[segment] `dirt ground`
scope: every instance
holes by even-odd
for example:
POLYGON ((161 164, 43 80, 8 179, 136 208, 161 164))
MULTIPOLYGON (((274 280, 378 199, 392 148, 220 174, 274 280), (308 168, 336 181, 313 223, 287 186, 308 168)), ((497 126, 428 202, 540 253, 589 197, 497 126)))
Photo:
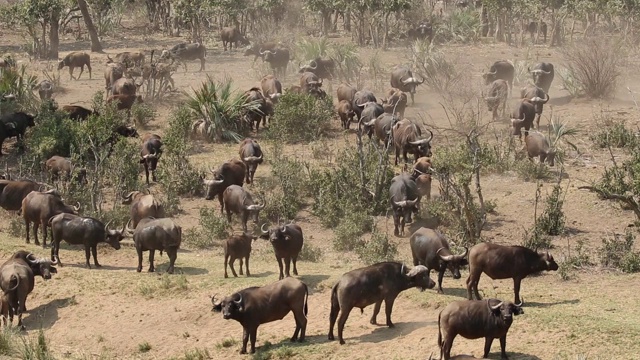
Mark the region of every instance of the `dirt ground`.
MULTIPOLYGON (((211 313, 210 294, 225 295, 245 287, 265 284, 277 280, 277 266, 268 243, 259 240, 254 246, 251 265, 253 277, 224 279, 221 248, 206 251, 184 248, 177 257, 177 275, 166 275, 167 257, 156 258, 160 270, 154 274, 135 272, 137 261, 134 249, 127 245, 117 252, 105 246, 98 250, 103 269, 83 269, 84 253, 80 248, 63 245, 60 254, 66 265, 48 282, 39 279, 29 299, 25 324, 30 335, 42 327, 53 351, 59 358, 86 359, 149 359, 190 358, 203 353, 214 359, 248 358, 239 354, 243 328, 235 321, 224 321, 219 313, 211 313)), ((346 345, 327 341, 330 288, 342 273, 363 265, 356 257, 335 252, 332 248, 333 230, 322 227, 314 216, 305 212, 300 222, 307 242, 325 251, 321 263, 299 262, 300 279, 310 286, 307 342, 292 345, 288 340, 295 327, 292 315, 259 327, 257 347, 263 358, 328 359, 427 359, 432 352, 437 358, 437 315, 448 302, 465 298, 464 272, 461 281, 445 276, 443 296, 430 289, 421 293, 413 289, 400 294, 392 315, 396 328, 368 324, 372 306, 365 309, 362 315, 353 310, 345 328, 346 345)), ((592 359, 629 359, 640 351, 640 309, 635 298, 640 275, 627 275, 596 268, 573 272, 570 280, 564 282, 557 273, 546 273, 524 280, 522 289, 526 314, 516 318, 508 336, 507 349, 511 359, 577 359, 580 354, 592 359)), ((594 146, 587 136, 598 128, 592 117, 602 111, 627 120, 629 126, 637 127, 639 112, 627 87, 634 93, 640 90, 636 63, 629 63, 623 72, 615 99, 604 102, 570 98, 556 75, 541 124, 545 132, 551 115, 561 117, 579 130, 576 143, 581 153, 571 152, 565 165, 567 194, 564 208, 568 221, 568 233, 554 240, 553 254, 558 262, 582 239, 594 260, 603 237, 622 231, 635 220, 632 214, 577 187, 597 178, 611 162, 609 153, 594 146)), ((532 225, 536 183, 522 181, 515 173, 483 177, 484 198, 496 202, 496 214, 489 217, 489 225, 483 234, 488 241, 520 245, 524 230, 532 225)), ((223 53, 220 42, 208 44, 206 71, 200 74, 197 62, 191 62, 186 73, 181 69, 173 76, 179 89, 187 91, 198 86, 208 76, 214 79, 230 76, 237 88, 243 90, 258 84, 262 73, 240 50, 223 53)), ((549 61, 561 69, 563 62, 558 50, 542 46, 523 48, 509 47, 503 44, 480 44, 468 46, 447 45, 440 48, 447 56, 468 67, 468 77, 480 90, 482 72, 495 60, 549 61)), ((92 80, 84 73, 80 81, 70 81, 66 69, 61 72, 65 92, 55 96, 59 104, 90 105, 92 94, 104 88, 103 67, 107 54, 92 54, 93 72, 92 80)), ((422 85, 416 95, 416 104, 407 109, 407 118, 423 118, 429 127, 441 128, 448 125, 439 94, 422 85)), ((105 51, 111 55, 121 51, 168 47, 180 39, 156 37, 144 40, 133 36, 121 39, 105 39, 105 51)), ((236 144, 202 144, 191 159, 200 166, 214 166, 237 155, 236 144)), ((18 249, 26 248, 44 257, 49 252, 7 234, 12 213, 0 218, 0 258, 5 258, 18 249)), ((181 200, 184 213, 175 219, 185 230, 198 225, 200 207, 218 207, 217 203, 185 198, 181 200)), ((483 276, 479 286, 485 296, 513 299, 511 281, 493 281, 483 276)), ((408 49, 401 46, 377 52, 386 69, 408 61, 408 49)), ((145 130, 162 133, 171 107, 180 102, 180 94, 167 103, 155 105, 159 116, 145 130)), ((468 340, 458 337, 452 353, 482 355, 484 340, 468 340)), ((22 39, 19 33, 4 29, 0 52, 15 52, 22 39)), ((400 262, 412 263, 407 237, 393 239, 398 245, 400 262)), ((61 56, 72 50, 89 50, 89 43, 62 39, 61 56)), ((327 147, 342 147, 353 133, 326 139, 327 147)), ((28 63, 35 73, 56 63, 32 62, 18 53, 20 62, 28 63)), ((258 182, 270 175, 268 155, 265 165, 260 167, 255 177, 258 182)), ((433 156, 438 157, 438 148, 448 145, 436 130, 433 156)), ((302 155, 309 153, 308 145, 288 148, 287 153, 302 155)), ((297 83, 293 65, 283 83, 285 87, 297 83)), ((365 63, 375 50, 364 48, 359 53, 365 63)), ((499 341, 494 342, 490 358, 499 359, 499 341)), ((543 185, 542 194, 549 193, 552 181, 543 185)), ((392 226, 392 219, 379 218, 381 224, 392 226)), ((408 235, 418 227, 419 222, 409 227, 408 235)), ((510 102, 516 102, 518 85, 510 102)), ((364 87, 374 88, 370 78, 364 87)), ((339 82, 332 82, 332 95, 339 82)), ((504 134, 509 125, 504 121, 504 134)), ((333 126, 340 129, 336 119, 333 126)))

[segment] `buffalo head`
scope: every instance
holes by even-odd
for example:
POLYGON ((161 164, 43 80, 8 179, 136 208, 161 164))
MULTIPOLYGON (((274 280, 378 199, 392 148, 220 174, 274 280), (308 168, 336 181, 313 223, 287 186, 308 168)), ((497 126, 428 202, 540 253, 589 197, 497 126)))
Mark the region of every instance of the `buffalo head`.
POLYGON ((269 229, 265 229, 266 224, 263 224, 261 228, 261 233, 260 238, 267 240, 269 240, 272 244, 279 241, 284 241, 289 239, 288 231, 288 227, 285 225, 281 227, 276 227, 269 229))
POLYGON ((210 180, 204 179, 202 180, 203 184, 206 188, 205 195, 205 200, 211 200, 217 195, 224 191, 223 185, 224 181, 224 177, 220 174, 210 168, 209 167, 209 171, 214 175, 214 179, 210 180))
MULTIPOLYGON (((124 205, 129 205, 138 197, 143 195, 143 193, 139 191, 132 191, 125 195, 123 192, 122 197, 123 199, 121 203, 124 205)), ((146 193, 150 194, 150 192, 148 188, 146 193)))
POLYGON ((254 224, 257 224, 260 211, 264 209, 266 205, 266 199, 263 198, 262 204, 259 204, 245 205, 245 209, 250 215, 254 224))
POLYGON ((407 280, 408 280, 411 287, 415 287, 422 291, 427 289, 431 289, 435 287, 435 283, 429 276, 429 271, 424 265, 420 265, 416 266, 406 273, 404 273, 405 269, 404 264, 401 269, 402 275, 406 276, 407 280))
POLYGON ((51 279, 52 274, 57 273, 57 269, 54 267, 59 263, 56 261, 52 261, 48 259, 44 258, 37 259, 34 254, 31 253, 26 256, 26 260, 28 264, 32 270, 35 276, 42 276, 42 278, 46 280, 51 279))
POLYGON ((431 130, 427 130, 430 134, 429 138, 425 139, 422 139, 414 141, 409 141, 409 144, 413 146, 415 150, 416 157, 432 157, 431 146, 431 142, 433 138, 433 134, 431 130))
POLYGON ((520 136, 522 135, 522 131, 521 131, 525 124, 525 119, 513 119, 512 117, 511 122, 511 124, 513 129, 513 133, 511 133, 515 136, 520 136))
POLYGON ((153 172, 156 170, 158 161, 160 156, 160 153, 154 150, 154 152, 149 154, 146 154, 141 157, 140 162, 142 164, 147 164, 149 171, 153 172))
POLYGON ((558 270, 559 266, 558 265, 555 261, 552 255, 551 255, 548 251, 543 254, 539 254, 540 258, 544 261, 546 262, 547 269, 545 270, 550 271, 554 271, 558 270))
POLYGON ((127 225, 123 225, 123 228, 120 230, 109 230, 109 225, 111 222, 111 220, 105 224, 105 236, 106 234, 105 242, 112 246, 114 249, 119 250, 120 248, 120 242, 123 238, 124 240, 125 226, 127 225))
POLYGON ((498 301, 500 302, 492 306, 491 304, 499 300, 493 299, 488 299, 487 304, 492 315, 495 316, 499 316, 502 321, 509 324, 513 321, 513 316, 518 315, 525 314, 521 307, 522 306, 522 302, 519 304, 515 304, 509 301, 498 301))
MULTIPOLYGON (((416 208, 416 205, 419 199, 417 198, 413 200, 393 201, 393 209, 395 217, 400 220, 400 233, 404 233, 404 228, 405 224, 413 222, 411 217, 412 213, 416 208)), ((400 234, 396 232, 395 236, 399 236, 400 234)))
POLYGON ((528 71, 532 74, 533 80, 535 85, 540 87, 542 83, 542 79, 543 79, 547 76, 551 75, 551 72, 540 69, 538 69, 530 70, 528 67, 528 71))
POLYGON ((440 261, 446 265, 453 275, 453 279, 460 279, 461 275, 459 270, 461 266, 465 266, 468 265, 468 261, 466 257, 469 251, 467 247, 465 247, 465 251, 459 255, 452 255, 454 254, 445 255, 441 254, 441 251, 446 248, 442 247, 437 250, 436 254, 440 259, 440 261))
POLYGON ((216 302, 215 295, 211 297, 212 305, 213 305, 212 312, 222 312, 224 320, 237 319, 242 312, 244 312, 244 303, 243 298, 241 293, 235 293, 223 299, 222 301, 216 302))
POLYGON ((426 80, 422 79, 418 80, 418 78, 414 77, 409 77, 409 78, 402 80, 402 82, 405 87, 410 94, 415 94, 417 86, 423 83, 426 80))

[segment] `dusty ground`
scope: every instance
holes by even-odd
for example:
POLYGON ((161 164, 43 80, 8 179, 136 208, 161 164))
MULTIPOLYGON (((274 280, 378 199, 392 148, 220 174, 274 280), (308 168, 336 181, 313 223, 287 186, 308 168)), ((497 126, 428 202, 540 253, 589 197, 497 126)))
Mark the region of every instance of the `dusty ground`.
MULTIPOLYGON (((28 301, 29 312, 24 321, 31 335, 42 327, 54 353, 61 358, 162 359, 207 353, 214 359, 247 358, 238 354, 243 328, 236 322, 223 320, 220 314, 210 313, 210 294, 226 294, 245 287, 264 284, 277 280, 277 266, 267 242, 256 242, 252 259, 252 278, 223 279, 221 248, 208 251, 182 250, 177 260, 178 275, 166 276, 167 257, 160 257, 158 274, 136 273, 136 252, 128 246, 117 252, 102 246, 99 251, 102 270, 83 269, 84 253, 78 248, 64 247, 60 254, 66 264, 50 282, 39 280, 28 301), (148 342, 150 351, 141 353, 139 345, 148 342)), ((275 358, 322 359, 368 358, 426 359, 432 352, 437 355, 437 315, 444 305, 465 296, 464 280, 444 279, 445 295, 410 290, 400 295, 394 307, 395 330, 369 324, 371 306, 362 315, 353 311, 345 329, 347 345, 327 341, 330 288, 342 273, 362 265, 357 258, 331 250, 332 230, 323 228, 313 216, 304 213, 305 241, 325 250, 321 263, 299 262, 300 279, 310 285, 308 341, 300 345, 287 342, 295 326, 291 314, 283 320, 261 326, 258 333, 258 351, 275 358)), ((557 273, 547 273, 524 280, 522 291, 526 304, 524 316, 517 317, 509 333, 507 349, 512 359, 576 359, 580 353, 591 359, 629 359, 639 352, 640 324, 635 289, 640 281, 640 275, 623 275, 599 269, 574 272, 570 281, 562 281, 557 273)), ((564 207, 570 231, 555 241, 554 257, 562 262, 570 244, 573 250, 578 240, 584 240, 595 261, 602 238, 614 232, 621 232, 634 220, 632 214, 576 188, 598 177, 611 161, 608 153, 593 146, 587 135, 597 128, 592 116, 602 110, 626 119, 633 128, 638 124, 638 112, 626 87, 640 91, 635 63, 624 69, 615 99, 605 102, 572 99, 560 86, 560 78, 556 76, 542 122, 545 131, 551 113, 581 129, 577 142, 582 154, 571 153, 566 165, 568 193, 564 207)), ((532 225, 535 184, 521 181, 515 173, 483 177, 484 198, 495 201, 497 210, 484 234, 490 241, 519 245, 524 230, 532 225)), ((174 77, 180 90, 198 86, 206 74, 215 79, 229 75, 240 90, 257 84, 262 72, 251 69, 252 59, 243 57, 240 51, 222 53, 220 43, 208 44, 207 71, 196 73, 197 62, 190 63, 188 72, 179 71, 174 77)), ((443 46, 444 53, 469 66, 470 81, 479 88, 482 70, 497 59, 549 61, 562 68, 562 58, 556 50, 543 46, 531 47, 529 58, 525 58, 526 49, 490 44, 471 46, 443 46)), ((84 73, 81 81, 70 81, 65 69, 61 74, 66 92, 56 97, 58 104, 90 104, 92 94, 105 86, 102 74, 106 54, 92 54, 93 74, 91 81, 84 73)), ((424 117, 429 126, 443 127, 447 125, 438 94, 423 85, 416 94, 416 105, 407 109, 407 117, 424 117)), ((177 43, 179 39, 155 37, 144 41, 133 36, 125 39, 105 39, 107 53, 161 47, 177 43)), ((191 157, 197 164, 214 166, 236 155, 236 145, 204 145, 191 157)), ((7 258, 15 249, 27 248, 43 256, 49 252, 8 235, 9 220, 15 215, 6 213, 0 220, 0 258, 7 258)), ((176 221, 185 228, 197 227, 199 207, 218 205, 201 199, 182 199, 184 213, 176 221)), ((512 299, 511 281, 492 281, 483 276, 480 287, 486 296, 512 299)), ((457 338, 453 353, 482 355, 483 341, 457 338)), ((378 52, 385 67, 408 62, 403 47, 378 52)), ((5 29, 0 51, 15 51, 22 40, 18 34, 5 29)), ((148 129, 162 133, 171 105, 161 104, 157 106, 158 116, 148 129)), ((398 260, 411 263, 408 238, 392 238, 399 246, 398 260)), ((73 50, 88 50, 89 44, 63 39, 61 55, 73 50)), ((344 147, 343 135, 325 140, 328 147, 344 147)), ((256 175, 258 181, 270 174, 268 159, 256 175)), ((435 133, 434 156, 447 143, 435 133)), ((28 65, 36 71, 56 63, 35 62, 28 65)), ((309 148, 291 147, 288 153, 309 154, 309 148)), ((363 48, 359 54, 364 61, 375 52, 363 48)), ((499 343, 494 342, 491 358, 499 358, 499 343)), ((297 84, 297 76, 289 75, 283 85, 297 84)), ((549 182, 543 186, 543 195, 552 187, 549 182)))

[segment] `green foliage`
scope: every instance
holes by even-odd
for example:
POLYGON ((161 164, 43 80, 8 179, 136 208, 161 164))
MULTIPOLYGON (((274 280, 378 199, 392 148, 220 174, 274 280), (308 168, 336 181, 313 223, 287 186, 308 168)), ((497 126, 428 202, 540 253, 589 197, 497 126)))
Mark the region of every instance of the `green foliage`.
POLYGON ((305 37, 300 40, 296 45, 296 54, 295 58, 301 61, 306 62, 314 59, 318 57, 324 57, 328 55, 330 47, 328 40, 325 36, 317 40, 317 41, 309 37, 305 37))
POLYGON ((136 126, 141 127, 145 127, 149 122, 155 118, 156 112, 149 104, 145 103, 139 103, 135 102, 131 109, 131 118, 136 126))
POLYGON ((608 39, 587 38, 587 39, 562 50, 566 63, 566 67, 570 75, 584 92, 584 95, 593 98, 607 98, 613 96, 615 92, 618 79, 621 73, 620 69, 625 58, 621 52, 624 48, 621 44, 615 42, 608 39))
POLYGON ((599 125, 596 133, 590 133, 589 138, 600 148, 606 148, 610 147, 615 148, 623 148, 637 146, 637 141, 634 133, 625 126, 624 120, 616 121, 612 119, 606 119, 608 120, 599 125))
POLYGON ((11 67, 0 70, 0 97, 8 95, 14 95, 16 100, 10 101, 0 101, 0 114, 21 110, 28 112, 32 112, 36 110, 38 106, 38 100, 32 89, 37 85, 38 81, 37 77, 33 75, 29 75, 26 70, 28 68, 24 64, 18 69, 11 67))
POLYGON ((585 249, 585 241, 582 239, 578 240, 573 255, 570 248, 566 257, 565 260, 560 263, 558 271, 560 275, 563 280, 569 280, 571 277, 571 273, 574 269, 578 269, 584 267, 593 265, 585 249))
POLYGON ((212 359, 211 355, 207 349, 193 349, 195 350, 190 350, 185 352, 184 357, 181 359, 188 360, 201 360, 212 359))
POLYGON ((542 214, 538 218, 536 221, 536 227, 541 230, 545 234, 555 236, 560 235, 564 232, 566 219, 563 211, 564 197, 563 191, 559 182, 553 186, 551 194, 546 198, 545 207, 542 214))
POLYGON ((149 343, 145 341, 145 342, 138 344, 138 352, 143 353, 149 352, 152 348, 152 347, 149 343))
POLYGON ((324 255, 322 249, 314 246, 307 241, 303 246, 303 247, 299 254, 298 259, 302 261, 312 262, 316 263, 321 262, 324 255))
POLYGON ((373 217, 367 215, 364 210, 354 208, 353 210, 345 214, 335 229, 335 237, 333 243, 334 250, 341 251, 347 250, 352 251, 364 245, 361 236, 367 232, 369 232, 373 229, 374 221, 373 217))
POLYGON ((45 107, 43 107, 38 117, 38 125, 32 128, 31 127, 29 136, 25 138, 27 148, 29 149, 29 153, 37 162, 42 163, 54 155, 69 157, 71 155, 72 147, 77 148, 77 138, 78 124, 65 117, 64 113, 58 112, 51 112, 45 107))
POLYGON ((559 75, 563 89, 568 91, 572 97, 579 97, 584 94, 584 90, 580 82, 576 78, 574 73, 569 70, 564 68, 561 68, 555 71, 559 75))
POLYGON ((255 101, 247 102, 243 92, 232 90, 232 80, 228 79, 221 81, 214 81, 209 75, 199 88, 194 91, 192 95, 188 95, 187 105, 196 116, 196 117, 205 121, 207 125, 207 132, 206 137, 211 141, 240 141, 247 134, 251 127, 245 116, 248 112, 259 112, 259 102, 255 101))
POLYGON ((535 250, 546 249, 550 249, 552 246, 551 239, 548 235, 544 233, 540 227, 534 225, 534 227, 530 230, 525 230, 523 237, 522 246, 535 250))
POLYGON ((219 244, 223 240, 227 239, 230 235, 229 231, 230 226, 225 217, 214 208, 202 207, 199 213, 200 217, 199 222, 201 228, 189 231, 185 237, 185 242, 194 248, 201 249, 210 248, 219 244))
POLYGON ((216 344, 216 348, 229 348, 237 344, 239 342, 233 338, 227 338, 225 339, 224 339, 219 343, 216 344))
POLYGON ((266 197, 267 205, 263 211, 263 215, 273 222, 292 220, 296 218, 298 212, 304 204, 304 199, 307 192, 308 176, 306 169, 309 164, 296 158, 282 155, 282 149, 281 145, 276 143, 273 147, 271 164, 273 178, 267 180, 266 186, 261 184, 261 193, 267 193, 266 197))
POLYGON ((53 355, 50 351, 44 333, 44 332, 41 328, 38 332, 38 337, 34 340, 30 340, 25 337, 22 338, 23 346, 20 350, 20 358, 26 360, 53 360, 55 359, 53 355))
POLYGON ((269 138, 281 144, 290 143, 308 142, 320 139, 328 130, 334 114, 332 99, 329 95, 323 99, 319 99, 305 94, 299 94, 289 93, 283 95, 280 99, 273 116, 271 117, 269 127, 265 134, 269 138))
POLYGON ((359 80, 360 72, 363 67, 363 64, 358 55, 358 47, 352 43, 345 44, 333 44, 330 50, 330 55, 336 64, 336 75, 340 81, 355 82, 359 80))
POLYGON ((469 43, 476 42, 480 39, 482 25, 479 12, 473 9, 464 9, 466 10, 452 12, 449 17, 442 22, 436 24, 434 28, 434 42, 441 43, 449 42, 462 43, 469 43))
POLYGON ((548 180, 552 178, 552 174, 549 168, 544 164, 536 164, 534 161, 524 160, 516 163, 516 170, 518 174, 521 179, 527 182, 531 182, 541 180, 548 180))
POLYGON ((444 53, 436 49, 433 44, 424 41, 416 40, 411 47, 412 53, 412 60, 415 68, 423 78, 426 85, 439 92, 445 92, 457 87, 467 72, 464 66, 449 60, 445 57, 444 53))
POLYGON ((387 234, 374 230, 369 241, 365 242, 361 247, 357 248, 356 252, 364 264, 373 264, 379 262, 393 260, 397 253, 397 245, 390 242, 387 234))
POLYGON ((601 264, 606 267, 614 268, 622 270, 624 272, 631 273, 640 272, 640 252, 634 251, 635 235, 631 230, 627 230, 624 235, 618 234, 613 234, 613 237, 607 237, 602 240, 603 246, 599 249, 601 264))

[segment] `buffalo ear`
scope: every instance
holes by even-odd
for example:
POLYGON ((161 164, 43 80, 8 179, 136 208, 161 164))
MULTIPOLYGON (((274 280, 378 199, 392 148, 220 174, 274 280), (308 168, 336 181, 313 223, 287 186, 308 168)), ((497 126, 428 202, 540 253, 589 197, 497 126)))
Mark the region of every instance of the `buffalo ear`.
POLYGON ((50 268, 50 273, 54 273, 57 274, 57 268, 53 267, 50 268))
POLYGON ((460 260, 459 265, 462 266, 467 266, 469 264, 467 259, 465 258, 464 258, 460 260))
POLYGON ((141 158, 139 162, 140 164, 144 164, 145 163, 145 159, 143 158, 141 158))
POLYGON ((217 304, 213 305, 212 311, 215 312, 221 312, 222 310, 222 303, 217 304))
POLYGON ((269 240, 269 235, 268 233, 266 234, 262 234, 258 237, 265 240, 269 240))

